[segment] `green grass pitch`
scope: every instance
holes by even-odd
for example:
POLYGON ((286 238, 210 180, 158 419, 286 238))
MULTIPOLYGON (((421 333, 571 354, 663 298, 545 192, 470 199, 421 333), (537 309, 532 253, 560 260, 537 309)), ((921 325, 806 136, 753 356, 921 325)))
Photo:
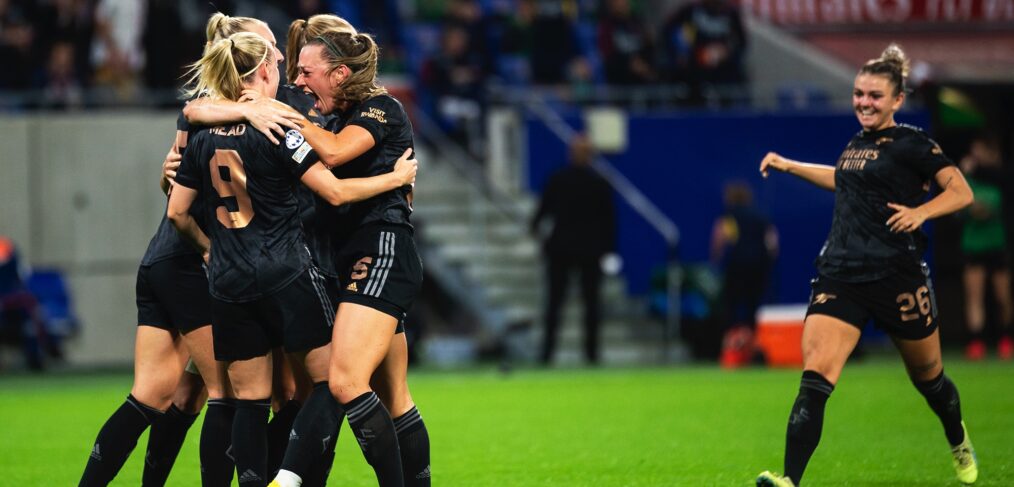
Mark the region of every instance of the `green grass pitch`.
MULTIPOLYGON (((754 369, 730 372, 708 367, 621 369, 521 370, 506 375, 489 369, 470 371, 417 371, 410 377, 414 395, 430 431, 435 486, 749 486, 756 474, 765 469, 780 470, 786 419, 798 386, 799 371, 754 369)), ((828 405, 822 442, 808 468, 805 486, 955 486, 948 448, 937 419, 907 379, 898 358, 882 358, 849 364, 828 405)), ((129 374, 59 375, 0 377, 0 474, 3 485, 38 486, 75 486, 99 427, 130 390, 129 374)), ((964 415, 980 457, 980 486, 1014 486, 1014 364, 993 362, 971 364, 949 359, 946 369, 960 389, 964 415)), ((376 484, 346 425, 342 431, 330 485, 367 486, 376 484)), ((192 429, 168 485, 198 485, 198 423, 192 429)), ((113 485, 139 485, 145 435, 113 485)))

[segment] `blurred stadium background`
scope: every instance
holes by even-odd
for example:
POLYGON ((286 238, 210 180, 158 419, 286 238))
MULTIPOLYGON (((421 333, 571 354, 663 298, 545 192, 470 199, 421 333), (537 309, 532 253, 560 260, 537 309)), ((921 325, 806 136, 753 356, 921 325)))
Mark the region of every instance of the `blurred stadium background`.
MULTIPOLYGON (((762 182, 755 170, 759 159, 770 149, 794 158, 831 163, 857 127, 850 109, 850 86, 857 66, 895 40, 913 57, 912 92, 901 120, 927 128, 955 161, 965 154, 971 137, 984 131, 1000 135, 1009 162, 1014 141, 1014 3, 1010 0, 711 0, 701 3, 672 0, 451 0, 315 1, 227 0, 214 4, 223 12, 265 19, 283 44, 290 19, 335 11, 380 40, 383 82, 411 108, 422 164, 416 200, 429 284, 415 314, 418 358, 435 363, 470 363, 487 358, 527 362, 540 335, 543 282, 537 243, 526 227, 549 173, 566 163, 566 139, 575 131, 585 131, 603 154, 597 165, 617 189, 619 248, 625 266, 605 284, 605 363, 646 363, 715 355, 714 315, 718 277, 707 261, 711 224, 722 211, 721 187, 731 179, 747 182, 781 234, 781 250, 765 303, 805 303, 813 260, 830 224, 831 196, 787 176, 762 182)), ((63 323, 52 330, 54 336, 78 330, 65 345, 67 363, 79 365, 129 364, 134 322, 133 287, 136 266, 165 203, 155 185, 180 103, 177 92, 183 65, 195 59, 202 48, 204 23, 214 7, 200 0, 9 0, 0 2, 0 49, 8 63, 0 75, 0 194, 0 231, 17 245, 22 266, 63 274, 78 328, 63 323)), ((957 217, 934 222, 932 256, 946 341, 963 341, 957 217)), ((579 359, 578 304, 566 309, 561 362, 579 359)))
MULTIPOLYGON (((66 485, 75 479, 100 419, 128 388, 135 324, 134 283, 137 266, 165 205, 157 183, 179 109, 179 75, 203 48, 204 24, 214 10, 268 21, 282 45, 289 20, 336 12, 380 41, 382 82, 411 110, 421 164, 414 214, 428 282, 409 326, 416 361, 423 366, 412 385, 434 437, 435 466, 442 464, 449 485, 740 485, 762 469, 779 467, 783 431, 798 372, 754 370, 733 377, 710 367, 668 367, 697 360, 709 364, 717 358, 722 327, 715 315, 720 279, 708 258, 712 224, 722 211, 722 186, 733 179, 746 182, 781 234, 781 249, 764 302, 770 306, 805 303, 814 259, 830 226, 833 197, 787 176, 762 181, 755 168, 768 150, 801 160, 832 163, 857 127, 849 102, 857 66, 897 41, 913 59, 912 92, 899 121, 925 127, 956 162, 978 133, 993 133, 1003 141, 1006 195, 1012 195, 1014 145, 1014 0, 703 0, 396 0, 165 0, 0 0, 0 215, 1 257, 21 267, 48 312, 37 323, 5 328, 0 370, 16 372, 0 381, 0 407, 14 428, 0 427, 0 468, 22 485, 66 485), (585 132, 603 155, 595 164, 617 190, 619 249, 624 266, 604 284, 603 362, 613 370, 520 370, 509 383, 497 374, 534 363, 540 338, 544 285, 538 243, 528 229, 538 196, 552 172, 567 162, 567 139, 575 132, 585 132), (19 349, 29 350, 29 365, 73 372, 46 382, 16 373, 24 367, 19 349), (111 368, 113 375, 79 376, 75 371, 111 368), (50 408, 66 400, 81 405, 71 413, 50 408), (39 458, 68 459, 57 468, 39 458)), ((846 440, 822 447, 813 464, 830 485, 948 485, 948 460, 934 419, 917 394, 890 394, 908 386, 897 359, 848 369, 825 434, 846 440), (922 436, 879 437, 884 429, 909 425, 922 436), (895 458, 871 457, 864 441, 872 438, 895 458), (929 454, 910 445, 938 443, 929 454)), ((952 366, 983 462, 983 485, 1014 484, 1011 364, 989 362, 952 366)), ((931 255, 946 347, 963 344, 965 336, 959 248, 960 218, 933 221, 931 255)), ((558 364, 581 364, 580 306, 573 291, 564 319, 558 364)), ((346 441, 349 486, 369 476, 346 441)), ((196 471, 196 435, 191 435, 178 470, 196 471)), ((127 465, 121 480, 136 483, 139 467, 127 465)), ((876 352, 884 340, 873 333, 864 350, 876 352)))

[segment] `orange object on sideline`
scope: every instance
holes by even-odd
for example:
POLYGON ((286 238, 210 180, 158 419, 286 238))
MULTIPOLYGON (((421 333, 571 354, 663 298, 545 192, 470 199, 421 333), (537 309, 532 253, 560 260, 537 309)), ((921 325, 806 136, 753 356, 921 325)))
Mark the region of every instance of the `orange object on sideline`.
POLYGON ((770 366, 777 367, 801 367, 803 362, 802 358, 801 341, 807 305, 778 305, 761 307, 758 313, 756 340, 757 347, 764 353, 766 363, 770 366))

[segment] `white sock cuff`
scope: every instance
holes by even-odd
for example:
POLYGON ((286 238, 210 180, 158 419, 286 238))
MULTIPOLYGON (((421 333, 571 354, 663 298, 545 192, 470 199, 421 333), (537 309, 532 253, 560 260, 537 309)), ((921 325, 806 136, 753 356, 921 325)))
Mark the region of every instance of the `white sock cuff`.
POLYGON ((300 487, 302 483, 301 477, 293 472, 284 469, 280 469, 275 477, 274 482, 280 487, 300 487))

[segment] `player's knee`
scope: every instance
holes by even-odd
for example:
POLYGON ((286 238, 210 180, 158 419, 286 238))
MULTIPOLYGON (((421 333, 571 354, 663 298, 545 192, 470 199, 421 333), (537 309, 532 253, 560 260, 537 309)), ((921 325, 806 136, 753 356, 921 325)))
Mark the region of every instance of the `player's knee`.
POLYGON ((934 358, 926 361, 914 364, 910 364, 906 366, 911 381, 916 384, 932 380, 940 375, 942 371, 942 362, 938 359, 934 358))
POLYGON ((148 407, 162 411, 167 410, 172 400, 174 390, 165 388, 135 385, 131 391, 131 395, 140 403, 148 407))

